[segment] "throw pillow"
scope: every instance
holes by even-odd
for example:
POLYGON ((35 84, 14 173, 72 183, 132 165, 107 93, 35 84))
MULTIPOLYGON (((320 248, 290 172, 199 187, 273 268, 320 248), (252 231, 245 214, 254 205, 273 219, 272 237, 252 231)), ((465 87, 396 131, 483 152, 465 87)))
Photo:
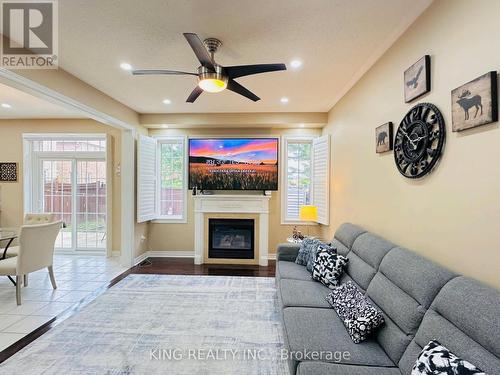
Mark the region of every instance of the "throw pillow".
POLYGON ((312 278, 322 283, 326 286, 332 289, 339 284, 341 276, 348 262, 348 258, 337 254, 328 249, 317 252, 313 267, 312 278))
POLYGON ((312 273, 313 271, 314 262, 318 253, 325 250, 336 254, 337 250, 329 245, 322 242, 318 240, 316 243, 316 245, 312 250, 308 259, 306 267, 307 270, 312 273))
POLYGON ((384 323, 384 319, 382 313, 370 303, 364 295, 352 281, 347 282, 336 288, 325 298, 335 310, 343 322, 347 330, 349 335, 354 343, 359 343, 365 340, 377 328, 384 323))
POLYGON ((304 238, 300 245, 299 251, 296 259, 295 262, 297 264, 306 266, 309 258, 309 254, 311 250, 311 248, 314 244, 314 239, 308 238, 304 238))
POLYGON ((476 374, 486 375, 485 373, 467 361, 459 358, 448 350, 447 348, 441 345, 438 341, 432 340, 425 346, 419 355, 410 375, 469 375, 476 374))

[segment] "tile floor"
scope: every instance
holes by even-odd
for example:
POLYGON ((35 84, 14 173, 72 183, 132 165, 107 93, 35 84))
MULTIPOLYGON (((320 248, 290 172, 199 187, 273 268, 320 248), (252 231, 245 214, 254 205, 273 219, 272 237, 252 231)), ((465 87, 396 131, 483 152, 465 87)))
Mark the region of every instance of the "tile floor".
POLYGON ((55 255, 54 262, 54 272, 58 288, 53 291, 47 270, 38 271, 29 275, 28 287, 22 287, 22 305, 17 307, 14 286, 6 277, 0 277, 0 352, 29 333, 97 291, 106 287, 110 281, 126 270, 116 259, 97 256, 73 255, 55 255))

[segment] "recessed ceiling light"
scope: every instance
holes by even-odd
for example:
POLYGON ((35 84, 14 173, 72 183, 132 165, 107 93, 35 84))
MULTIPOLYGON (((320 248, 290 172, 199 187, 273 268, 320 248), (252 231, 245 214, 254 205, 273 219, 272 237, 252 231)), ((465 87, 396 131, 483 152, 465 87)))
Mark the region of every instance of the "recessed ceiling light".
POLYGON ((287 97, 283 97, 280 99, 281 103, 284 103, 285 104, 289 102, 289 99, 287 97))
POLYGON ((120 64, 121 69, 122 69, 126 71, 131 71, 132 69, 132 68, 131 64, 127 63, 126 64, 125 62, 120 64))
POLYGON ((292 60, 290 63, 291 67, 295 69, 299 68, 302 64, 302 61, 298 60, 292 60))
POLYGON ((169 99, 165 99, 164 98, 163 103, 167 105, 170 104, 171 104, 171 100, 169 99))
POLYGON ((9 104, 7 103, 3 103, 2 102, 1 107, 6 108, 10 108, 13 107, 9 104))
POLYGON ((166 128, 170 127, 166 124, 162 124, 161 127, 162 128, 166 129, 166 128))

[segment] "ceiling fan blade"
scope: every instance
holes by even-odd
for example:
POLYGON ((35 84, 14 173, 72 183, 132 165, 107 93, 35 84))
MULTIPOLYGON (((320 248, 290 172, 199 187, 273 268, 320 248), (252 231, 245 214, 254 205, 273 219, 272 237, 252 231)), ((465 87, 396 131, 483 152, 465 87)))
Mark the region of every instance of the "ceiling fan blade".
POLYGON ((276 71, 286 70, 286 64, 255 64, 253 65, 246 65, 226 67, 224 69, 229 78, 236 78, 244 76, 276 71))
POLYGON ((191 93, 187 99, 186 102, 192 103, 200 96, 203 91, 199 86, 196 86, 194 90, 191 93))
POLYGON ((249 90, 235 81, 231 79, 228 82, 227 89, 246 97, 247 98, 255 102, 261 99, 249 90))
POLYGON ((196 33, 185 33, 183 34, 190 45, 202 66, 210 70, 215 71, 214 63, 208 51, 196 33))
POLYGON ((140 69, 136 70, 133 70, 132 73, 134 75, 192 75, 197 76, 197 74, 188 72, 171 70, 161 69, 140 69))

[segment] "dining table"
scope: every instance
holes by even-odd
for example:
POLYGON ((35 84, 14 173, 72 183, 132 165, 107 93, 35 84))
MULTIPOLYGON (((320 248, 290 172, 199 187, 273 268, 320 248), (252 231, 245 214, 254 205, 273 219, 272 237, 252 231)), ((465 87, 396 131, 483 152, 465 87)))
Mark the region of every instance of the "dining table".
MULTIPOLYGON (((6 228, 0 228, 0 261, 6 258, 7 256, 7 251, 11 245, 14 240, 18 237, 18 232, 16 229, 6 228), (2 247, 1 247, 5 242, 5 246, 2 250, 2 247)), ((16 283, 11 276, 7 276, 11 282, 15 285, 16 285, 16 283)))

